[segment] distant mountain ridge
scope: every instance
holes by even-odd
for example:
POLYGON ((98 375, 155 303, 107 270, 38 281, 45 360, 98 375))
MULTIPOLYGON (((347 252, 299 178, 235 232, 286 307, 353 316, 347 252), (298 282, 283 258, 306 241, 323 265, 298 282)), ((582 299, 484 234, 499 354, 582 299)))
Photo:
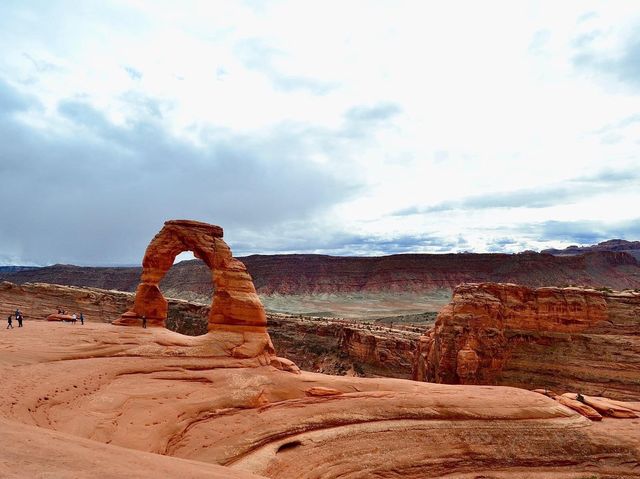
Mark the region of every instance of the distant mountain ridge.
POLYGON ((41 267, 33 266, 25 266, 11 265, 8 265, 4 266, 0 266, 0 274, 3 273, 10 273, 22 271, 26 271, 40 268, 41 267))
MULTIPOLYGON (((534 287, 576 285, 607 287, 618 290, 640 288, 640 264, 634 256, 626 252, 595 251, 576 255, 526 252, 518 254, 405 254, 377 257, 340 257, 320 255, 255 255, 241 258, 253 278, 257 290, 262 296, 283 295, 347 295, 388 293, 420 295, 439 290, 451 291, 458 284, 468 282, 511 282, 534 287)), ((134 292, 138 283, 142 268, 124 267, 81 267, 66 265, 56 265, 46 267, 16 271, 0 271, 0 278, 15 283, 38 282, 77 286, 84 286, 134 292)), ((160 285, 165 295, 188 300, 207 300, 212 294, 211 275, 205 264, 198 260, 180 262, 170 269, 160 285)))
POLYGON ((630 241, 619 239, 612 239, 594 245, 586 246, 582 246, 572 245, 563 249, 545 249, 540 252, 558 256, 577 255, 586 253, 607 251, 612 252, 625 252, 630 254, 640 261, 640 241, 630 241))

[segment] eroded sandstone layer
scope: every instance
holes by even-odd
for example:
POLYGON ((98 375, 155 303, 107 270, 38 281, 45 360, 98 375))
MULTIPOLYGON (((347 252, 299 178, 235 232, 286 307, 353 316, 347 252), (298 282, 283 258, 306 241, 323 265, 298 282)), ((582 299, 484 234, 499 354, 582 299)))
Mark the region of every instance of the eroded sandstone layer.
MULTIPOLYGON (((530 287, 576 285, 617 289, 640 288, 640 263, 630 254, 639 250, 610 251, 601 249, 574 256, 557 256, 530 252, 518 254, 406 254, 377 257, 335 257, 323 255, 255 255, 239 259, 245 264, 264 303, 272 311, 305 313, 332 312, 340 316, 371 316, 372 310, 382 311, 386 306, 389 315, 438 310, 449 301, 452 289, 463 282, 504 282, 522 284, 530 287), (398 304, 401 295, 405 299, 398 304)), ((103 268, 54 265, 48 267, 19 271, 0 271, 0 278, 14 283, 39 282, 135 291, 141 268, 103 268)), ((210 269, 202 260, 180 262, 170 269, 159 284, 166 296, 209 302, 213 292, 210 269)))
POLYGON ((257 294, 250 275, 246 271, 244 264, 233 257, 230 249, 223 239, 223 230, 219 226, 188 220, 172 220, 166 222, 161 230, 152 240, 145 253, 140 283, 137 288, 134 307, 113 324, 123 325, 140 324, 140 319, 145 315, 148 326, 157 326, 164 327, 168 310, 168 304, 159 288, 159 283, 172 266, 177 255, 185 251, 190 251, 205 264, 210 271, 212 284, 215 290, 209 320, 209 329, 239 330, 239 327, 248 327, 256 331, 265 331, 266 321, 266 314, 257 294))
POLYGON ((640 400, 640 292, 612 292, 573 288, 542 288, 534 289, 512 284, 481 283, 462 285, 455 289, 452 302, 441 311, 434 327, 421 338, 414 368, 415 379, 450 384, 496 384, 529 388, 546 388, 564 391, 579 391, 590 395, 640 400))
POLYGON ((266 314, 244 265, 233 257, 230 249, 222 238, 222 227, 189 220, 172 220, 166 222, 161 230, 152 240, 145 253, 140 283, 137 289, 133 307, 112 324, 122 326, 140 326, 144 319, 148 327, 165 327, 168 314, 168 303, 158 286, 163 277, 172 266, 176 256, 184 251, 191 251, 210 268, 212 283, 215 287, 208 323, 209 337, 200 339, 201 348, 197 355, 222 356, 255 360, 262 364, 275 364, 297 369, 294 364, 275 357, 275 350, 266 329, 266 314))
POLYGON ((83 327, 34 320, 19 330, 0 330, 0 472, 3 477, 55 477, 59 478, 118 477, 209 477, 250 478, 254 474, 275 479, 400 477, 404 478, 471 477, 500 478, 640 478, 640 420, 606 418, 594 423, 546 396, 520 389, 494 386, 457 386, 392 379, 345 378, 310 373, 294 374, 269 366, 247 367, 244 361, 200 356, 190 350, 203 347, 199 341, 211 335, 191 339, 161 328, 123 328, 101 323, 88 323, 83 327), (161 454, 155 462, 149 453, 161 454))
POLYGON ((420 334, 409 329, 392 328, 342 320, 331 320, 320 318, 293 317, 289 315, 269 314, 269 328, 271 336, 279 354, 292 360, 302 369, 330 374, 375 377, 411 378, 413 360, 420 334))
MULTIPOLYGON (((7 282, 0 282, 0 317, 5 320, 8 314, 13 314, 17 308, 21 310, 26 321, 46 319, 53 313, 57 313, 58 309, 63 309, 70 315, 83 313, 85 321, 113 322, 121 316, 122 312, 131 308, 134 303, 134 295, 130 293, 94 288, 85 288, 37 283, 29 283, 18 285, 7 282)), ((168 299, 168 323, 172 330, 189 330, 197 332, 192 334, 205 334, 207 330, 207 318, 211 309, 207 306, 176 299, 168 299), (185 325, 186 320, 197 324, 185 325), (198 321, 189 321, 196 318, 198 321)))
MULTIPOLYGON (((276 350, 305 370, 340 375, 348 374, 369 377, 375 376, 405 378, 411 378, 413 358, 420 333, 400 327, 391 328, 341 320, 302 317, 268 313, 269 333, 276 350)), ((0 318, 5 318, 19 308, 27 321, 44 319, 53 320, 70 320, 73 313, 78 315, 82 312, 86 322, 111 322, 118 319, 123 311, 133 308, 134 294, 116 291, 44 284, 28 284, 19 285, 3 282, 0 286, 0 318), (69 313, 63 317, 54 313, 61 308, 69 313)), ((205 335, 208 331, 208 320, 211 306, 168 298, 167 329, 191 336, 205 335)))

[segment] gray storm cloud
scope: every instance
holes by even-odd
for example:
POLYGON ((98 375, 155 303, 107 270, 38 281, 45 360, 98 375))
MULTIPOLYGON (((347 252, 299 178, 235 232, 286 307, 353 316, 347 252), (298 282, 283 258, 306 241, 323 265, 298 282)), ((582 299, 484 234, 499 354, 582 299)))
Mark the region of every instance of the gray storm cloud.
MULTIPOLYGON (((65 100, 58 104, 58 121, 64 132, 43 131, 26 123, 22 118, 24 113, 39 114, 40 104, 3 81, 0 85, 0 166, 4 186, 0 191, 0 208, 3 223, 0 235, 0 250, 5 258, 42 264, 51 262, 96 263, 133 263, 138 261, 151 236, 167 218, 190 218, 213 222, 240 230, 258 231, 276 227, 280 222, 310 217, 353 194, 357 187, 350 180, 337 177, 306 160, 316 138, 319 144, 328 142, 331 135, 342 135, 341 131, 318 130, 301 125, 264 132, 258 138, 239 135, 223 130, 205 130, 201 133, 205 146, 196 146, 171 134, 156 114, 160 107, 150 98, 141 98, 142 111, 152 112, 124 126, 112 124, 102 112, 79 100, 65 100), (301 130, 307 136, 305 143, 298 140, 301 130)), ((346 122, 343 128, 353 128, 353 122, 346 122)))

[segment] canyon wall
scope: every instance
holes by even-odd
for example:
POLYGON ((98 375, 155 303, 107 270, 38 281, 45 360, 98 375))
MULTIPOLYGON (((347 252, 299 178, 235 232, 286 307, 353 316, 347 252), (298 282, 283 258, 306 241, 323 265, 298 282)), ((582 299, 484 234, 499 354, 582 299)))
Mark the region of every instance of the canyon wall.
MULTIPOLYGON (((132 293, 94 288, 85 288, 37 283, 29 283, 18 285, 4 281, 0 283, 0 318, 5 320, 8 315, 14 313, 16 309, 20 309, 26 320, 44 320, 51 314, 57 312, 58 308, 62 308, 70 314, 82 312, 86 321, 111 322, 119 318, 122 313, 132 307, 134 302, 134 297, 132 293)), ((166 325, 171 329, 193 335, 206 333, 209 310, 208 306, 197 304, 175 299, 169 299, 169 313, 166 325)))
MULTIPOLYGON (((558 256, 536 253, 506 254, 405 254, 377 257, 337 257, 321 255, 257 255, 239 258, 247 267, 259 295, 310 295, 352 293, 423 293, 438 290, 451 290, 459 284, 467 282, 510 282, 534 287, 551 285, 562 286, 570 284, 618 289, 640 288, 640 264, 633 256, 625 252, 598 251, 574 256, 558 256)), ((42 268, 13 272, 0 272, 0 278, 14 283, 39 282, 135 291, 141 272, 141 268, 101 268, 56 265, 42 268)), ((192 300, 210 301, 213 292, 210 269, 200 260, 180 262, 172 267, 160 283, 160 287, 166 296, 192 300)))
POLYGON ((414 379, 451 384, 473 384, 506 385, 530 389, 541 388, 576 391, 619 399, 640 399, 640 292, 609 292, 590 289, 549 287, 534 289, 512 284, 481 283, 461 285, 454 290, 452 302, 441 311, 433 328, 421 337, 414 365, 414 379))
POLYGON ((292 360, 303 370, 339 375, 347 375, 369 377, 388 377, 410 379, 412 372, 412 365, 420 334, 409 329, 391 328, 349 321, 302 317, 279 314, 268 314, 269 330, 274 345, 282 356, 292 360))

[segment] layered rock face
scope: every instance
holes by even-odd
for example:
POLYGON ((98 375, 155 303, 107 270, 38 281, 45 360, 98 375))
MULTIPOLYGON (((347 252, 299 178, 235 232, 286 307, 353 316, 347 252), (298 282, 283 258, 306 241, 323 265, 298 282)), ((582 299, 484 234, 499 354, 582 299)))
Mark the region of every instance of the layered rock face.
MULTIPOLYGON (((7 282, 0 282, 0 318, 6 319, 8 314, 13 314, 17 308, 21 310, 26 321, 47 319, 61 308, 69 313, 69 319, 73 313, 84 315, 85 321, 94 322, 111 322, 117 320, 123 312, 131 308, 134 303, 134 295, 129 293, 99 289, 36 283, 29 283, 18 285, 7 282)), ((172 330, 194 335, 207 333, 207 321, 210 307, 181 300, 168 299, 168 315, 167 326, 172 330)))
POLYGON ((214 336, 201 340, 202 348, 198 355, 251 359, 261 364, 272 364, 297 369, 293 363, 286 363, 275 357, 275 350, 266 329, 266 314, 244 265, 233 257, 228 246, 222 239, 223 231, 219 226, 188 220, 173 220, 165 222, 164 228, 152 239, 145 253, 140 283, 136 292, 134 306, 112 324, 124 326, 141 326, 141 319, 145 318, 149 327, 165 327, 168 314, 168 303, 158 286, 163 277, 172 266, 176 256, 183 251, 191 251, 208 266, 211 272, 211 281, 215 288, 212 305, 209 313, 208 332, 214 336))
POLYGON ((18 285, 3 281, 0 285, 0 314, 3 319, 17 309, 21 310, 26 320, 41 320, 56 312, 60 307, 71 314, 75 313, 79 315, 82 312, 87 321, 109 321, 117 319, 123 311, 129 308, 133 302, 133 295, 129 293, 101 290, 93 288, 79 288, 56 285, 32 283, 18 285))
POLYGON ((172 220, 165 222, 164 226, 147 247, 143 261, 143 269, 133 309, 124 314, 115 324, 124 325, 139 324, 139 319, 145 316, 149 326, 164 326, 167 317, 168 305, 158 286, 163 277, 172 266, 176 256, 185 251, 192 251, 196 257, 203 261, 211 272, 211 282, 215 289, 210 316, 210 331, 224 325, 257 327, 264 329, 266 322, 266 314, 257 295, 251 278, 241 262, 232 257, 231 250, 223 240, 223 231, 221 227, 188 220, 172 220))
POLYGON ((483 283, 462 285, 455 289, 452 302, 439 313, 434 328, 421 337, 414 367, 414 379, 451 384, 496 384, 530 388, 550 388, 583 392, 592 395, 626 399, 640 398, 640 292, 613 293, 579 288, 542 288, 534 289, 512 284, 483 283))
POLYGON ((270 334, 279 353, 295 362, 301 369, 329 374, 374 377, 411 378, 413 359, 420 334, 411 330, 390 328, 340 320, 331 320, 316 318, 294 317, 280 314, 268 314, 270 334))
POLYGON ((597 287, 604 286, 619 289, 640 287, 640 266, 633 256, 626 253, 604 251, 580 256, 557 257, 547 254, 530 253, 514 254, 403 254, 380 257, 361 258, 314 255, 296 255, 252 256, 241 258, 255 280, 257 290, 262 294, 311 294, 353 292, 392 292, 399 293, 412 292, 421 293, 441 289, 452 289, 463 282, 507 282, 535 286, 577 284, 597 287))
MULTIPOLYGON (((310 295, 364 293, 423 293, 444 290, 449 291, 462 282, 509 282, 535 287, 550 285, 562 286, 571 284, 619 289, 640 288, 640 264, 629 252, 599 250, 574 256, 557 256, 535 253, 509 254, 404 254, 370 258, 354 257, 337 257, 321 255, 257 255, 240 258, 253 278, 258 293, 262 295, 310 295)), ((48 267, 16 272, 0 272, 0 278, 19 284, 26 282, 41 282, 135 291, 140 268, 98 268, 55 265, 48 267)), ((172 296, 190 300, 199 296, 210 297, 213 291, 210 266, 200 261, 190 261, 177 264, 164 277, 160 286, 172 296)))

